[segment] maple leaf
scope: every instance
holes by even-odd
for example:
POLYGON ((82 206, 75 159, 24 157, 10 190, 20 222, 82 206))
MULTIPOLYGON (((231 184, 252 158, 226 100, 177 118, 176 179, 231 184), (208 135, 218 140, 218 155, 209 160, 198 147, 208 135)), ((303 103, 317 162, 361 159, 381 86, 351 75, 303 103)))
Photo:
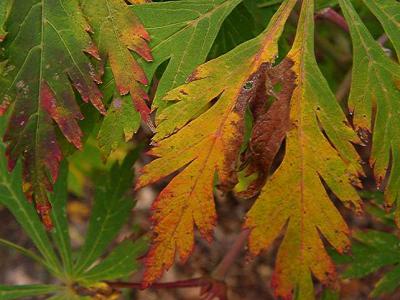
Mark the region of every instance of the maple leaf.
POLYGON ((107 57, 115 82, 115 87, 119 94, 114 100, 106 116, 98 137, 103 152, 107 155, 117 147, 123 136, 127 140, 131 139, 133 134, 138 128, 139 122, 133 122, 138 125, 133 129, 126 121, 116 125, 115 120, 120 118, 125 119, 135 119, 133 110, 136 109, 140 114, 142 120, 152 129, 154 129, 150 116, 150 109, 146 103, 149 99, 142 86, 148 83, 145 73, 133 56, 130 50, 135 52, 147 61, 152 61, 152 57, 147 43, 150 39, 149 35, 139 20, 128 5, 124 1, 118 0, 85 0, 80 2, 82 3, 82 10, 93 28, 94 34, 94 39, 99 48, 100 56, 104 59, 100 62, 103 66, 107 57), (129 103, 129 97, 123 97, 121 96, 129 94, 133 105, 129 103))
MULTIPOLYGON (((349 99, 349 106, 354 115, 353 121, 361 137, 367 137, 368 132, 372 133, 373 144, 371 152, 370 163, 373 168, 379 186, 381 185, 391 164, 391 170, 386 189, 385 196, 388 205, 395 203, 399 206, 400 194, 400 174, 398 166, 400 162, 400 117, 400 66, 389 58, 381 47, 373 38, 359 17, 349 1, 341 0, 340 4, 345 17, 348 22, 353 43, 354 60, 352 74, 353 79, 349 99)), ((396 38, 400 35, 400 30, 395 17, 389 18, 387 14, 389 8, 400 13, 400 5, 391 1, 380 2, 363 0, 377 16, 381 21, 389 36, 398 50, 399 42, 396 38)), ((396 222, 400 224, 400 209, 396 211, 396 222)), ((392 11, 390 15, 397 16, 392 11)))
POLYGON ((263 33, 254 39, 242 44, 232 51, 197 68, 188 80, 189 82, 169 92, 164 99, 179 102, 165 108, 157 118, 157 131, 153 139, 154 147, 148 154, 159 157, 143 168, 137 184, 138 188, 157 181, 179 170, 179 172, 159 195, 153 205, 154 237, 152 246, 146 258, 146 269, 143 282, 144 286, 149 285, 161 275, 163 271, 171 266, 177 253, 182 260, 187 260, 194 246, 194 226, 196 226, 205 240, 211 241, 216 217, 213 196, 213 181, 215 173, 218 173, 219 186, 224 189, 230 189, 236 182, 235 175, 236 161, 239 154, 244 132, 244 116, 248 103, 254 98, 259 87, 265 83, 263 74, 279 52, 277 43, 287 19, 297 0, 287 0, 280 7, 263 33))
POLYGON ((162 100, 166 93, 170 90, 184 83, 186 79, 198 65, 204 62, 211 48, 221 26, 224 20, 229 14, 242 0, 183 0, 158 3, 150 3, 141 5, 133 6, 133 10, 141 19, 153 39, 150 44, 154 58, 154 63, 150 64, 144 64, 143 67, 147 74, 148 78, 152 78, 156 71, 164 62, 169 61, 162 76, 159 80, 156 93, 153 102, 153 109, 157 107, 160 112, 168 102, 162 100))
POLYGON ((36 208, 47 228, 51 228, 51 220, 49 215, 50 205, 47 198, 47 190, 51 190, 56 179, 62 154, 56 138, 55 122, 67 140, 78 148, 82 147, 81 138, 82 134, 77 121, 83 118, 75 99, 74 91, 70 81, 85 102, 91 102, 101 113, 105 111, 101 100, 102 96, 95 82, 100 82, 99 76, 84 51, 98 58, 97 50, 93 45, 87 32, 90 28, 83 16, 76 0, 68 1, 29 0, 25 1, 14 1, 9 18, 9 35, 4 44, 9 54, 6 67, 0 79, 2 106, 2 113, 9 103, 14 102, 8 128, 3 138, 8 144, 6 153, 9 163, 9 169, 13 169, 18 158, 22 158, 24 189, 26 195, 35 202, 36 208))
POLYGON ((346 124, 346 119, 328 86, 316 63, 314 53, 314 0, 305 0, 303 3, 295 41, 286 58, 294 63, 292 69, 296 75, 296 85, 290 103, 290 128, 286 135, 286 144, 283 162, 268 180, 256 202, 247 214, 245 226, 250 229, 249 246, 251 254, 256 255, 263 249, 267 249, 285 227, 285 235, 278 252, 273 280, 273 284, 276 295, 285 299, 291 299, 295 291, 297 299, 314 299, 312 275, 323 283, 328 284, 335 280, 335 267, 325 250, 321 237, 322 235, 339 253, 345 251, 349 245, 347 225, 327 195, 325 184, 345 204, 360 209, 359 197, 350 182, 351 174, 361 173, 357 160, 357 155, 350 141, 357 142, 356 133, 346 124))

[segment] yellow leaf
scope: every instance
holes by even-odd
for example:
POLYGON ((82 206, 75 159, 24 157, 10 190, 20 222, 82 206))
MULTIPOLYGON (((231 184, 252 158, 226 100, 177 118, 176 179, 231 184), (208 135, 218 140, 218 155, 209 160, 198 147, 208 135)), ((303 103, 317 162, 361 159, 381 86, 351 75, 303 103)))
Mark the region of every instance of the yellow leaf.
POLYGON ((213 182, 216 173, 221 189, 231 189, 236 183, 236 162, 243 139, 244 123, 244 114, 248 104, 254 98, 259 87, 265 84, 265 69, 274 62, 278 52, 278 40, 288 17, 297 0, 285 0, 264 32, 254 39, 242 44, 230 52, 197 68, 186 84, 174 89, 166 95, 165 99, 179 102, 164 109, 157 118, 157 132, 153 139, 155 147, 148 153, 158 158, 143 168, 141 176, 137 184, 138 188, 155 182, 173 173, 179 172, 160 194, 153 205, 154 236, 152 246, 147 256, 146 264, 147 268, 144 277, 144 286, 149 285, 171 266, 177 253, 183 262, 189 257, 194 245, 194 227, 197 227, 204 239, 211 241, 216 218, 213 196, 213 182))
MULTIPOLYGON (((297 299, 314 299, 312 275, 324 284, 331 284, 335 281, 336 273, 334 265, 324 248, 322 237, 339 252, 345 251, 349 245, 348 234, 348 227, 328 195, 326 190, 326 186, 346 205, 360 210, 359 198, 349 179, 361 172, 357 160, 357 155, 350 142, 357 142, 357 136, 347 124, 346 119, 316 64, 314 53, 314 0, 304 0, 294 45, 286 58, 294 62, 293 70, 296 74, 296 87, 292 95, 290 106, 290 128, 287 133, 285 153, 283 162, 267 182, 256 202, 248 213, 245 226, 251 229, 249 248, 252 254, 257 255, 262 249, 267 249, 285 228, 284 238, 278 252, 273 282, 276 295, 285 299, 291 299, 295 293, 297 299)), ((355 178, 352 183, 358 183, 355 178)))

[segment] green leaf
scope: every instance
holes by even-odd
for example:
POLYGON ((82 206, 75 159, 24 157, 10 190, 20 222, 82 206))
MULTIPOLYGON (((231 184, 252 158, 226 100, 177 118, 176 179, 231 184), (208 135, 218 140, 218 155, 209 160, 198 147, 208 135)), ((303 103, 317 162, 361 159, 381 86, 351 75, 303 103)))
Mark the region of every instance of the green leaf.
POLYGON ((129 216, 134 203, 134 201, 128 197, 123 197, 128 188, 131 187, 133 179, 133 172, 132 167, 134 162, 137 158, 139 153, 139 148, 127 155, 121 166, 117 162, 111 170, 109 176, 104 183, 97 184, 94 203, 85 242, 75 266, 75 274, 80 275, 89 268, 92 264, 104 251, 109 244, 117 234, 129 216))
MULTIPOLYGON (((25 197, 22 190, 21 170, 20 163, 12 173, 8 173, 6 165, 7 165, 5 157, 5 148, 4 144, 0 142, 0 203, 8 208, 31 239, 45 260, 47 266, 51 272, 58 273, 61 268, 58 260, 47 235, 35 211, 25 197)), ((0 121, 0 133, 4 132, 5 119, 3 117, 0 121)))
MULTIPOLYGON (((30 297, 40 295, 45 295, 56 292, 60 290, 60 286, 50 285, 16 285, 12 286, 0 285, 0 300, 21 299, 26 297, 30 297)), ((31 299, 33 298, 28 298, 31 299)))
POLYGON ((46 262, 40 257, 33 252, 29 250, 10 241, 3 239, 0 238, 0 244, 4 246, 8 247, 15 250, 28 257, 45 266, 46 266, 46 262))
POLYGON ((112 151, 116 150, 119 145, 130 140, 137 131, 140 126, 141 119, 140 115, 132 104, 132 99, 128 96, 119 96, 114 98, 107 112, 107 114, 102 123, 98 136, 99 146, 103 154, 103 156, 108 157, 112 151))
MULTIPOLYGON (((384 267, 395 266, 393 269, 386 274, 379 280, 371 294, 374 297, 393 292, 400 284, 400 267, 398 266, 400 262, 400 239, 396 236, 392 234, 384 232, 370 230, 366 232, 357 232, 354 236, 355 240, 352 247, 352 253, 349 267, 342 275, 348 278, 361 278, 379 270, 384 267)), ((344 263, 347 261, 337 262, 340 263, 344 263)))
POLYGON ((67 193, 68 171, 67 164, 63 163, 60 171, 60 175, 54 187, 54 192, 50 195, 49 199, 52 206, 52 219, 54 223, 54 228, 52 231, 52 236, 55 244, 62 260, 65 272, 68 276, 72 274, 72 266, 71 247, 68 226, 67 214, 66 210, 67 202, 67 193))
POLYGON ((7 34, 6 30, 4 26, 8 16, 9 10, 11 6, 11 0, 2 0, 0 4, 0 42, 2 42, 5 38, 7 34))
POLYGON ((400 262, 400 257, 399 253, 400 247, 400 240, 395 236, 388 233, 370 230, 370 231, 363 233, 364 232, 359 232, 354 235, 356 241, 353 245, 352 250, 352 262, 349 268, 345 271, 343 275, 350 278, 360 278, 365 276, 378 270, 384 266, 400 262))
POLYGON ((389 294, 393 292, 399 287, 400 283, 400 266, 396 266, 393 270, 389 272, 381 278, 375 286, 374 290, 372 291, 371 296, 376 297, 385 294, 389 294))
MULTIPOLYGON (((150 116, 150 109, 146 103, 149 98, 143 89, 148 82, 144 72, 132 55, 130 49, 134 51, 146 61, 151 61, 152 57, 147 42, 150 38, 145 29, 135 14, 125 2, 120 0, 81 0, 83 10, 94 30, 94 39, 99 48, 101 57, 107 58, 115 83, 116 96, 107 113, 99 133, 99 144, 105 156, 109 155, 111 151, 116 149, 118 145, 126 140, 130 140, 140 125, 140 117, 150 128, 154 128, 150 116), (122 97, 128 93, 130 97, 122 97)), ((104 64, 105 58, 100 62, 104 64)))
POLYGON ((154 59, 154 63, 143 66, 149 79, 152 78, 155 72, 160 65, 166 61, 169 62, 162 76, 159 80, 157 91, 153 103, 154 108, 163 109, 168 103, 162 100, 166 92, 182 84, 197 66, 205 61, 224 19, 228 16, 231 11, 242 1, 240 0, 183 0, 181 1, 175 1, 159 3, 150 3, 141 5, 133 6, 134 10, 144 23, 152 38, 150 45, 151 46, 154 59))
MULTIPOLYGON (((390 205, 399 200, 400 196, 400 122, 400 66, 387 57, 381 46, 375 41, 348 0, 338 0, 349 26, 353 44, 353 56, 352 85, 349 100, 350 111, 354 113, 353 121, 362 139, 368 131, 373 133, 373 143, 371 152, 370 165, 374 167, 374 171, 378 184, 382 183, 392 160, 391 171, 385 195, 386 202, 390 205)), ((399 222, 400 210, 397 210, 396 222, 399 222)))
POLYGON ((378 19, 381 23, 386 33, 392 42, 397 54, 399 61, 400 59, 400 5, 399 1, 393 0, 382 0, 378 1, 374 0, 363 0, 366 5, 378 19))
MULTIPOLYGON (((331 7, 337 5, 338 1, 336 0, 317 0, 316 3, 316 9, 319 10, 326 7, 331 7)), ((280 3, 284 1, 282 0, 258 0, 258 6, 261 8, 266 8, 280 3)))
POLYGON ((138 269, 138 265, 137 261, 138 257, 142 255, 147 247, 146 240, 142 239, 134 242, 126 240, 121 243, 100 263, 83 274, 81 278, 82 280, 91 282, 107 280, 111 280, 121 278, 129 275, 138 269))
POLYGON ((77 121, 83 118, 76 100, 72 84, 86 102, 91 102, 101 113, 106 112, 101 101, 102 96, 96 84, 100 79, 92 63, 84 51, 98 58, 97 50, 93 45, 87 32, 90 28, 82 14, 77 0, 27 0, 14 2, 8 21, 9 35, 4 44, 8 54, 7 66, 0 79, 0 98, 2 102, 0 113, 4 111, 6 106, 12 102, 12 113, 4 139, 8 143, 7 154, 10 169, 14 168, 17 160, 21 157, 23 168, 24 191, 28 197, 32 198, 46 228, 51 229, 50 207, 47 197, 47 190, 51 190, 53 184, 56 180, 62 155, 56 136, 57 126, 69 142, 78 148, 82 146, 82 133, 77 121))

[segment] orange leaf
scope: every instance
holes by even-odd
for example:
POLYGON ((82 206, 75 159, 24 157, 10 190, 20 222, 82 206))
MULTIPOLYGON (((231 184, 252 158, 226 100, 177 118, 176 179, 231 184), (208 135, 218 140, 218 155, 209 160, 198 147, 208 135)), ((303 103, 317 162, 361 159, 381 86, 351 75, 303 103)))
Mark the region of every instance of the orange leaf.
POLYGON ((213 183, 215 174, 217 174, 220 187, 224 189, 232 188, 237 182, 235 172, 237 159, 243 139, 244 123, 244 114, 249 102, 253 100, 259 87, 265 83, 263 74, 268 65, 272 64, 278 52, 277 43, 287 19, 297 0, 286 0, 281 6, 264 32, 254 39, 242 44, 232 51, 197 68, 186 84, 174 89, 166 95, 165 99, 179 102, 164 109, 157 118, 158 125, 156 134, 153 139, 155 147, 148 153, 158 158, 143 168, 137 186, 139 188, 155 182, 175 172, 179 172, 160 194, 153 205, 154 236, 153 243, 146 260, 146 270, 143 283, 147 287, 172 265, 177 253, 183 261, 188 258, 194 247, 194 227, 198 228, 203 238, 211 240, 216 218, 213 197, 213 183))

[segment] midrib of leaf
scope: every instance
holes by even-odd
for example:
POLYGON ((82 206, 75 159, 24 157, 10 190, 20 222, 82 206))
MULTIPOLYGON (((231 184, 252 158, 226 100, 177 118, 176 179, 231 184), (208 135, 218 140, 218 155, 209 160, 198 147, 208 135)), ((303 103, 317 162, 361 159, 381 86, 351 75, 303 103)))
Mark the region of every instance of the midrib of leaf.
MULTIPOLYGON (((301 209, 300 226, 300 230, 302 237, 305 233, 304 218, 304 211, 305 206, 304 193, 304 185, 305 177, 304 179, 305 168, 305 164, 304 157, 305 157, 303 124, 304 108, 304 101, 302 101, 304 96, 304 88, 303 88, 305 80, 305 65, 305 51, 307 48, 307 38, 308 30, 302 30, 302 36, 299 40, 301 44, 300 48, 300 57, 299 70, 300 78, 299 83, 297 87, 301 92, 299 94, 299 111, 297 111, 297 118, 299 121, 299 125, 297 129, 298 135, 301 145, 301 160, 300 171, 301 175, 300 186, 300 203, 301 209)), ((304 242, 304 238, 301 238, 300 244, 301 254, 301 260, 304 261, 304 249, 305 251, 304 242)), ((308 24, 304 24, 304 28, 309 28, 308 24)), ((295 45, 292 47, 296 47, 295 45)))
POLYGON ((38 149, 39 141, 38 134, 40 126, 40 122, 41 100, 40 94, 42 89, 42 85, 43 79, 42 81, 43 73, 43 65, 44 55, 43 57, 44 49, 44 22, 45 18, 44 9, 44 1, 46 0, 41 0, 41 40, 40 45, 41 53, 40 60, 39 65, 40 63, 39 79, 38 100, 37 110, 36 114, 37 114, 36 122, 35 141, 35 146, 34 148, 36 160, 35 158, 35 169, 39 169, 40 168, 39 163, 40 159, 37 155, 37 153, 36 149, 38 149))
MULTIPOLYGON (((110 210, 107 210, 107 214, 104 219, 99 230, 94 243, 93 242, 89 252, 86 256, 84 260, 82 261, 78 259, 77 263, 76 264, 76 269, 75 273, 78 275, 82 274, 85 270, 89 267, 87 262, 92 258, 93 253, 97 247, 99 243, 100 239, 97 237, 100 237, 104 231, 104 225, 112 215, 111 213, 110 215, 110 210)), ((102 189, 102 193, 106 192, 104 188, 100 188, 102 189)))
POLYGON ((67 172, 67 165, 64 163, 61 168, 60 175, 54 187, 53 193, 50 197, 50 202, 53 206, 52 213, 52 219, 54 223, 55 227, 52 233, 53 240, 55 244, 59 254, 60 254, 64 269, 65 278, 69 279, 72 273, 73 266, 72 261, 72 253, 70 239, 69 235, 68 222, 66 213, 67 197, 67 181, 68 177, 67 172))
MULTIPOLYGON (((59 244, 61 255, 65 269, 64 272, 66 276, 69 276, 71 273, 72 269, 72 265, 71 256, 67 254, 70 253, 71 249, 67 246, 66 241, 62 238, 61 238, 58 240, 62 243, 60 244, 59 244)), ((56 228, 62 228, 61 224, 59 222, 58 218, 54 218, 52 219, 54 223, 56 228)), ((57 234, 59 233, 54 233, 57 234)))

